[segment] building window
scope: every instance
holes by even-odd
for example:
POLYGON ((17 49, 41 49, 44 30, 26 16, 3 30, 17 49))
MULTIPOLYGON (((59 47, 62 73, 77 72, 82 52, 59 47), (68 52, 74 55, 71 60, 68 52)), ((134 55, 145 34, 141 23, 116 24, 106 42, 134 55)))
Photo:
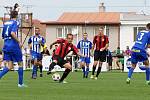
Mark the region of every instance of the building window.
POLYGON ((106 34, 109 38, 109 28, 110 27, 106 26, 106 34))
POLYGON ((63 27, 65 28, 57 28, 57 38, 66 38, 66 37, 68 33, 72 33, 72 28, 68 27, 70 28, 66 27, 63 27))
POLYGON ((57 38, 63 38, 63 28, 57 28, 57 38))
POLYGON ((134 36, 134 41, 136 41, 136 39, 137 33, 141 31, 146 29, 146 27, 135 27, 133 28, 134 36))

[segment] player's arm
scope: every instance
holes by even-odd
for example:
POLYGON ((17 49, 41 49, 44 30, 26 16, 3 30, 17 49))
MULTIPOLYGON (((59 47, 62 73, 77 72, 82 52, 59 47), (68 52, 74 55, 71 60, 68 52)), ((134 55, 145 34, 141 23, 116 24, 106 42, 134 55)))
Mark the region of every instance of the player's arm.
POLYGON ((50 45, 50 49, 52 49, 53 45, 62 43, 66 40, 64 39, 59 39, 57 40, 51 44, 50 45))
POLYGON ((12 31, 11 34, 12 38, 14 38, 19 44, 21 48, 21 44, 19 40, 16 35, 18 28, 17 27, 17 23, 14 23, 12 27, 12 31))
POLYGON ((74 45, 72 48, 72 49, 75 55, 81 56, 82 57, 86 57, 78 51, 78 47, 77 49, 74 45))
POLYGON ((105 47, 104 47, 99 50, 102 51, 107 50, 109 46, 109 41, 107 36, 106 38, 106 43, 105 47))
POLYGON ((32 48, 32 39, 31 38, 33 37, 30 37, 28 41, 28 46, 31 51, 32 48))

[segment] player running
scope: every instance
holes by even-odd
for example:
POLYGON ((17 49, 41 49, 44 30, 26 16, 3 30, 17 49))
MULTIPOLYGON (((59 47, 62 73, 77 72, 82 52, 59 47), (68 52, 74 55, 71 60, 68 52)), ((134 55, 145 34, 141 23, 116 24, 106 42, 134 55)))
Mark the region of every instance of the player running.
POLYGON ((65 56, 71 51, 75 52, 73 53, 80 56, 83 56, 84 57, 82 54, 78 53, 78 49, 72 44, 73 39, 73 35, 71 34, 67 34, 67 39, 59 39, 50 45, 50 49, 51 49, 53 45, 58 44, 59 44, 59 45, 55 51, 55 55, 53 55, 53 60, 49 67, 49 71, 48 74, 50 74, 51 70, 54 69, 55 64, 56 65, 58 65, 63 68, 63 67, 66 68, 60 80, 59 79, 59 83, 65 83, 67 82, 63 80, 68 76, 68 75, 70 72, 72 68, 71 64, 65 60, 64 59, 65 56))
POLYGON ((37 77, 37 70, 39 65, 40 71, 40 77, 44 76, 42 74, 42 59, 41 46, 43 46, 44 48, 45 40, 40 34, 40 29, 39 28, 35 28, 35 35, 34 35, 29 38, 28 43, 30 50, 33 62, 32 77, 34 79, 38 78, 37 77))
POLYGON ((94 77, 96 81, 97 80, 99 75, 100 74, 103 62, 107 61, 106 60, 107 53, 107 49, 109 45, 109 41, 107 36, 103 34, 104 30, 102 26, 101 28, 100 26, 98 35, 95 36, 93 40, 93 50, 95 47, 94 56, 94 60, 93 69, 91 77, 93 79, 94 77), (98 63, 99 61, 99 66, 98 67, 96 76, 94 76, 95 71, 96 69, 96 67, 98 63))
POLYGON ((12 18, 10 20, 5 22, 3 27, 2 36, 3 40, 4 38, 3 54, 3 60, 5 63, 5 65, 3 69, 0 73, 0 79, 10 70, 13 68, 13 62, 17 62, 19 67, 18 70, 18 77, 19 75, 18 79, 19 81, 18 83, 18 87, 26 87, 26 86, 23 82, 23 65, 22 60, 23 62, 22 57, 21 46, 22 46, 20 41, 19 40, 17 36, 17 33, 19 26, 18 22, 15 20, 17 20, 18 12, 16 11, 11 11, 10 17, 12 18))
POLYGON ((87 33, 83 33, 83 39, 78 42, 77 47, 80 51, 81 53, 82 54, 86 57, 80 57, 80 62, 81 60, 80 65, 83 71, 83 78, 88 78, 89 69, 90 59, 90 51, 92 48, 92 43, 87 39, 88 35, 87 33), (85 71, 85 67, 86 65, 86 69, 85 71))
POLYGON ((143 62, 143 64, 144 64, 146 68, 146 73, 145 71, 146 75, 146 84, 149 85, 150 85, 150 79, 149 81, 150 73, 150 69, 148 57, 146 50, 148 48, 150 48, 150 24, 149 22, 146 26, 147 30, 146 30, 139 32, 136 38, 136 40, 134 46, 132 47, 131 60, 132 66, 129 70, 128 75, 128 77, 126 81, 127 84, 130 84, 131 77, 134 70, 138 62, 143 62))

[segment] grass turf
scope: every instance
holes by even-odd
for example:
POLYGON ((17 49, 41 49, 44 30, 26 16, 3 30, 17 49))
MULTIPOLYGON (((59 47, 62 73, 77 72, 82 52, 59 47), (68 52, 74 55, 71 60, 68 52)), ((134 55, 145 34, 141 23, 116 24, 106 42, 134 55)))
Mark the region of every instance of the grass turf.
POLYGON ((99 79, 97 80, 87 79, 83 79, 82 76, 81 72, 77 72, 71 73, 67 79, 69 83, 65 84, 60 84, 55 82, 51 79, 51 75, 47 76, 45 72, 43 78, 38 77, 38 79, 34 80, 30 78, 31 74, 31 72, 27 71, 25 73, 25 82, 28 86, 28 88, 18 88, 17 85, 17 73, 15 72, 9 72, 4 78, 0 80, 0 100, 143 100, 149 100, 150 96, 150 86, 145 85, 145 74, 143 73, 135 73, 130 85, 127 85, 125 82, 127 74, 128 73, 121 73, 117 72, 117 73, 113 72, 103 73, 101 74, 99 79))

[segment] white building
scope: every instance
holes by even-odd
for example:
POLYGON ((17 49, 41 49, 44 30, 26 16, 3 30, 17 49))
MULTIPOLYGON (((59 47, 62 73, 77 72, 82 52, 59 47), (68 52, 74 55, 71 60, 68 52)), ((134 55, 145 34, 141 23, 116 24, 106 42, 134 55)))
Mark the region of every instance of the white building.
POLYGON ((131 48, 133 45, 136 38, 137 33, 142 30, 144 30, 147 23, 150 23, 150 16, 146 15, 139 14, 133 13, 121 13, 120 16, 120 23, 121 21, 120 30, 120 48, 123 50, 125 50, 127 45, 128 46, 131 48))

